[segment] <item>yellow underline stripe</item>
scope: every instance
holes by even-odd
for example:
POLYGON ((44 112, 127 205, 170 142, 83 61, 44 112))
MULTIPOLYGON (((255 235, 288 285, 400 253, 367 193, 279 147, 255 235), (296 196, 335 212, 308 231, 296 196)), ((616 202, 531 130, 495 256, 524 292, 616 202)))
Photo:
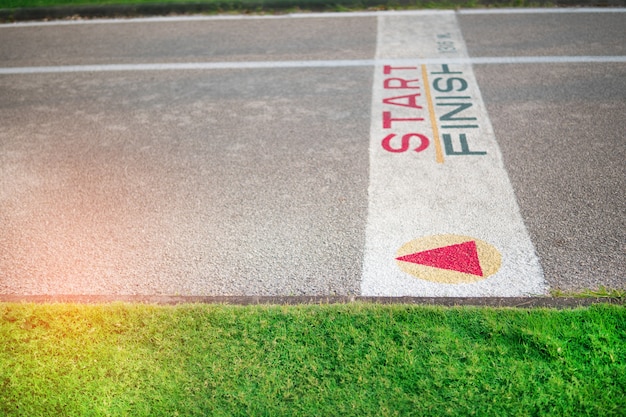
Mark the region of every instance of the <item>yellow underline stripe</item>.
POLYGON ((436 158, 436 163, 444 163, 444 158, 441 143, 439 136, 437 123, 436 116, 435 112, 428 80, 427 69, 425 63, 422 66, 422 74, 424 82, 425 92, 429 110, 430 118, 433 134, 433 140, 435 148, 436 158))

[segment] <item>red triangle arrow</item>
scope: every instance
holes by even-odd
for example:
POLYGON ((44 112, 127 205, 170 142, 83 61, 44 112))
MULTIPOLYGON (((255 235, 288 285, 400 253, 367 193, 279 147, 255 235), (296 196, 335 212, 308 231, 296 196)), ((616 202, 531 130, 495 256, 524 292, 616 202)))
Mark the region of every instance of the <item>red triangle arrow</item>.
POLYGON ((475 241, 468 241, 468 242, 437 248, 406 255, 396 258, 397 260, 412 263, 424 265, 442 269, 451 270, 483 277, 483 272, 479 260, 475 241))

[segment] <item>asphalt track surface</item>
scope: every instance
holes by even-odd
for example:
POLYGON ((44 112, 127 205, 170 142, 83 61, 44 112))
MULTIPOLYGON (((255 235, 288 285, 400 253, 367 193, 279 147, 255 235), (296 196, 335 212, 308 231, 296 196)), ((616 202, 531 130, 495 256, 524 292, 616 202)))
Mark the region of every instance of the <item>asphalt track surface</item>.
MULTIPOLYGON (((626 9, 578 9, 562 11, 530 10, 325 14, 256 17, 201 17, 11 24, 0 26, 0 295, 5 296, 322 296, 526 296, 547 294, 550 289, 569 291, 601 287, 626 289, 626 9), (405 155, 381 154, 376 89, 385 65, 413 66, 427 75, 441 73, 444 61, 476 85, 472 98, 494 139, 489 150, 499 185, 461 184, 461 189, 481 188, 481 205, 475 216, 452 211, 441 188, 415 196, 400 190, 391 203, 376 190, 408 182, 394 162, 405 155), (456 248, 457 241, 444 240, 483 215, 469 236, 501 251, 502 267, 476 285, 441 282, 426 287, 410 284, 429 281, 397 268, 396 251, 410 240, 445 236, 434 248, 456 248), (432 32, 434 44, 446 49, 446 31, 431 29, 442 22, 457 30, 463 53, 455 58, 399 56, 421 42, 421 37, 398 29, 397 20, 432 32), (379 245, 378 232, 396 238, 386 227, 374 225, 377 211, 398 206, 415 208, 405 216, 419 219, 425 206, 433 213, 422 229, 407 220, 409 231, 389 247, 379 245), (381 56, 381 40, 396 36, 398 56, 381 56), (371 273, 380 262, 371 247, 381 246, 392 271, 371 273), (508 226, 528 242, 507 250, 508 226), (410 283, 406 290, 387 285, 389 275, 410 283), (366 286, 368 273, 384 284, 379 287, 366 286), (505 281, 493 287, 509 264, 505 281), (396 166, 396 171, 377 171, 378 167, 396 166), (513 214, 498 209, 503 203, 513 214)), ((435 149, 432 125, 426 133, 431 145, 414 155, 416 163, 435 149)), ((460 269, 433 259, 435 270, 460 269)), ((439 167, 434 163, 423 169, 426 177, 439 167)), ((470 163, 459 176, 474 175, 470 163)))

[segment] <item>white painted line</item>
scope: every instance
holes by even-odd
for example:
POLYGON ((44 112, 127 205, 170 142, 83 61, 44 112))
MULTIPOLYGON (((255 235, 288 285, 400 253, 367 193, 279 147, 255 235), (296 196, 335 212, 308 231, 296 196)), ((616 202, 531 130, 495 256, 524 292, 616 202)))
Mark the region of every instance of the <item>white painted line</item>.
POLYGON ((210 70, 233 69, 265 69, 298 68, 339 67, 371 66, 375 64, 375 60, 330 60, 326 61, 261 61, 239 62, 216 62, 194 63, 169 63, 135 64, 90 65, 33 67, 0 68, 0 74, 30 74, 53 73, 98 72, 133 71, 153 71, 210 70))
POLYGON ((603 8, 581 7, 568 7, 563 8, 513 8, 491 9, 464 9, 458 10, 459 14, 471 15, 484 14, 490 14, 494 15, 501 14, 556 14, 589 13, 621 13, 626 12, 626 8, 603 8))
POLYGON ((622 63, 626 62, 626 56, 526 56, 528 57, 520 56, 516 57, 477 57, 469 58, 465 63, 472 64, 537 64, 582 63, 622 63))
POLYGON ((485 57, 463 58, 432 58, 398 59, 328 60, 294 61, 270 61, 171 63, 124 64, 86 65, 54 66, 15 67, 0 68, 0 75, 21 74, 43 74, 87 72, 146 71, 218 70, 255 69, 313 68, 329 68, 373 66, 386 64, 391 65, 402 65, 423 64, 431 65, 440 64, 456 64, 460 65, 485 64, 549 64, 572 63, 626 63, 626 56, 531 56, 529 57, 485 57))
POLYGON ((20 22, 0 24, 0 28, 15 27, 61 26, 88 25, 115 24, 130 24, 153 23, 184 23, 210 21, 254 20, 261 19, 268 20, 289 18, 293 15, 285 15, 196 15, 174 16, 152 17, 124 18, 98 19, 57 20, 47 21, 40 21, 20 22))
POLYGON ((330 18, 341 18, 368 17, 375 18, 380 15, 404 15, 427 16, 441 14, 451 14, 455 11, 447 10, 410 10, 408 11, 380 11, 346 12, 310 13, 298 13, 267 15, 244 15, 240 14, 224 15, 199 15, 177 16, 150 17, 128 18, 100 19, 59 20, 49 21, 18 22, 14 23, 0 24, 0 28, 7 27, 60 26, 103 24, 138 23, 164 23, 218 21, 227 21, 291 19, 330 18))
POLYGON ((546 293, 547 289, 539 262, 522 219, 473 71, 455 14, 424 18, 413 16, 379 16, 376 59, 382 62, 403 61, 403 65, 379 64, 375 66, 370 134, 370 177, 368 217, 361 289, 361 294, 367 296, 521 296, 546 293))

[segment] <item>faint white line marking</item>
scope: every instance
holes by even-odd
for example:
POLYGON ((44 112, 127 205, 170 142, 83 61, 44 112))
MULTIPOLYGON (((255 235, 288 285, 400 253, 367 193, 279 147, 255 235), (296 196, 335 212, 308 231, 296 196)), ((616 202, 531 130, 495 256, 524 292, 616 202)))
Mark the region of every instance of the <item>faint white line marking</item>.
POLYGON ((454 59, 400 59, 378 60, 371 59, 357 60, 278 61, 222 62, 178 63, 121 64, 52 66, 12 67, 0 68, 0 75, 15 75, 90 72, 148 71, 215 70, 258 69, 320 68, 363 67, 387 64, 391 65, 446 64, 549 64, 572 63, 626 63, 626 56, 529 56, 527 57, 481 57, 454 59))
POLYGON ((621 63, 626 62, 626 56, 528 56, 526 57, 523 56, 519 57, 478 57, 470 58, 469 60, 471 64, 511 64, 544 63, 550 64, 557 63, 621 63))
POLYGON ((333 67, 342 67, 371 66, 375 64, 375 60, 330 60, 328 61, 262 61, 240 62, 216 62, 194 63, 168 63, 134 64, 90 65, 32 67, 0 68, 0 74, 22 74, 55 73, 96 72, 137 71, 202 70, 241 69, 302 68, 333 67))
POLYGON ((168 23, 187 22, 249 20, 305 19, 314 18, 339 18, 370 17, 374 18, 380 15, 405 15, 424 16, 442 14, 451 14, 455 12, 451 10, 413 10, 409 11, 391 11, 339 12, 317 13, 299 13, 268 15, 199 15, 179 16, 126 18, 100 19, 66 20, 22 22, 4 24, 0 24, 0 28, 17 27, 50 26, 83 25, 96 24, 139 23, 168 23))
POLYGON ((579 8, 514 8, 492 9, 463 9, 458 11, 459 14, 560 14, 583 13, 613 13, 626 12, 626 8, 586 8, 583 7, 579 8))

